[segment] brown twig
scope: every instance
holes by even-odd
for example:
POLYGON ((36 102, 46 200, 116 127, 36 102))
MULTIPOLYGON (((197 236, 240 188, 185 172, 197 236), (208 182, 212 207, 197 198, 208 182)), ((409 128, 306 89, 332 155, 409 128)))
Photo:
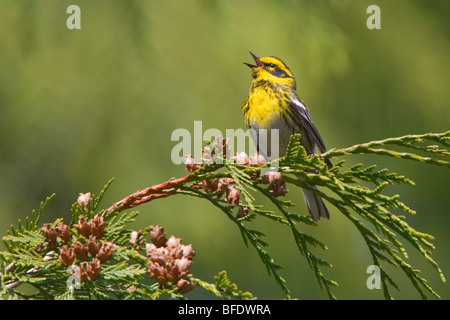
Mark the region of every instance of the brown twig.
POLYGON ((181 178, 176 179, 172 179, 163 183, 152 186, 142 190, 140 190, 130 195, 115 203, 107 209, 106 213, 108 214, 114 210, 122 211, 131 208, 158 198, 164 198, 169 196, 171 191, 176 191, 178 187, 189 181, 190 174, 189 174, 181 178), (164 191, 164 193, 160 192, 164 191))

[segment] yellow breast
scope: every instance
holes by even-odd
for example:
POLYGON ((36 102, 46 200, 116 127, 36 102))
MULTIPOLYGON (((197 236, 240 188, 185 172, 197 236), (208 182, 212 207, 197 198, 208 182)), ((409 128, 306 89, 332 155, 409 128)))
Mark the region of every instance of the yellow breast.
POLYGON ((279 118, 281 106, 280 105, 280 101, 273 92, 269 91, 264 88, 255 88, 252 92, 248 98, 247 103, 248 104, 247 109, 245 113, 245 119, 250 128, 266 128, 270 127, 270 123, 279 118))
POLYGON ((261 87, 257 88, 254 88, 250 94, 246 103, 243 107, 245 114, 245 119, 249 127, 254 128, 271 128, 271 123, 276 122, 282 117, 282 109, 287 108, 289 101, 288 96, 284 97, 281 93, 272 91, 267 87, 261 87))

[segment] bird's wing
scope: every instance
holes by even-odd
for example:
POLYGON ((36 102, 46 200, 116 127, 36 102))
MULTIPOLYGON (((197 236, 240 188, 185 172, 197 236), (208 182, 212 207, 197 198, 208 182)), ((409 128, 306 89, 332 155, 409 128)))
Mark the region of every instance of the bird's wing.
POLYGON ((301 125, 306 131, 313 140, 321 153, 326 152, 326 147, 323 140, 318 131, 312 120, 308 110, 302 101, 298 98, 291 99, 290 107, 292 112, 297 118, 300 122, 301 125))

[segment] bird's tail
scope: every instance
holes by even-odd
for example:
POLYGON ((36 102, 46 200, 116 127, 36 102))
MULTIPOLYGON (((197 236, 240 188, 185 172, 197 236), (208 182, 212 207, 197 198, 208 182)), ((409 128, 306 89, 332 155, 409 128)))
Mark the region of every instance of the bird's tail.
POLYGON ((306 189, 302 189, 303 195, 309 212, 315 222, 316 222, 322 217, 329 219, 330 215, 328 210, 322 198, 321 197, 306 189))

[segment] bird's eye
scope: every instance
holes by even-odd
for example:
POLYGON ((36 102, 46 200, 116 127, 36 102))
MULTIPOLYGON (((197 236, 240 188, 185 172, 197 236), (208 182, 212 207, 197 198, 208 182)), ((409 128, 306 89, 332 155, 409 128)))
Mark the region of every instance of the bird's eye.
POLYGON ((270 68, 275 68, 276 67, 275 64, 271 63, 270 62, 267 66, 270 68))

